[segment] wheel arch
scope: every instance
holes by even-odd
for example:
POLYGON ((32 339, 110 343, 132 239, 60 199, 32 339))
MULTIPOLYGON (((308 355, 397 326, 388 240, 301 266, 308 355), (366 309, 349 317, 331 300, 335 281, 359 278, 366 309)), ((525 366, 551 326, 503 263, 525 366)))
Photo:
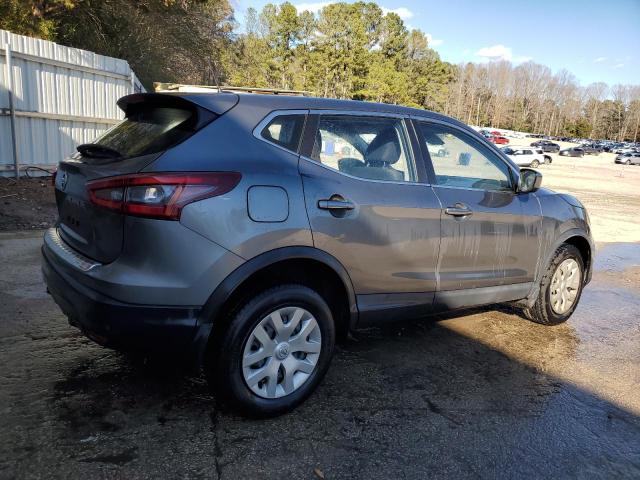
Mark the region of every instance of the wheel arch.
POLYGON ((198 319, 198 331, 194 340, 198 360, 202 361, 210 337, 226 326, 225 312, 242 302, 243 298, 270 287, 284 282, 295 283, 312 287, 327 299, 335 319, 337 331, 343 334, 356 327, 358 319, 358 312, 355 292, 350 278, 345 268, 337 259, 326 252, 312 247, 297 246, 280 248, 263 253, 247 261, 230 274, 213 292, 203 307, 198 319))
POLYGON ((527 306, 532 306, 538 295, 542 279, 553 259, 555 252, 561 245, 566 244, 573 245, 578 249, 582 256, 585 269, 584 285, 590 282, 592 273, 593 261, 595 246, 588 233, 581 229, 570 229, 559 236, 549 248, 542 264, 543 268, 538 269, 534 283, 532 288, 524 302, 527 306))
POLYGON ((584 235, 572 235, 564 240, 562 244, 567 244, 575 246, 579 251, 581 253, 585 269, 585 284, 590 280, 592 267, 593 257, 593 247, 584 235))

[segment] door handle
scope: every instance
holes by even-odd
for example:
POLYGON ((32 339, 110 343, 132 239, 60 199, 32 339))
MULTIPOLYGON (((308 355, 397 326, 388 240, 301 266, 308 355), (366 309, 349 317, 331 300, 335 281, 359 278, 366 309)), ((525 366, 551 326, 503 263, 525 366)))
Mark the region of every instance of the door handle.
POLYGON ((339 200, 332 197, 331 199, 323 199, 318 201, 318 208, 325 210, 352 210, 356 207, 352 202, 343 199, 339 200))
POLYGON ((448 207, 445 209, 445 213, 452 216, 459 217, 463 217, 472 215, 472 210, 466 205, 462 203, 457 203, 452 207, 448 207))

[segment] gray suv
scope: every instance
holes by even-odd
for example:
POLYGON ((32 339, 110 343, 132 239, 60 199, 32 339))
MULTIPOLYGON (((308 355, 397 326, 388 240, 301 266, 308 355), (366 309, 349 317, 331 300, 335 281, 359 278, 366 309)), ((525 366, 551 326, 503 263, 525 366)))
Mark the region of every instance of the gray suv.
POLYGON ((275 415, 295 407, 315 389, 329 367, 336 339, 361 326, 387 320, 421 318, 434 312, 506 302, 519 306, 532 321, 553 326, 570 317, 590 276, 594 248, 586 210, 576 198, 540 188, 540 173, 520 168, 484 138, 460 122, 436 113, 390 105, 293 96, 222 93, 200 94, 155 94, 131 94, 117 102, 127 118, 60 164, 54 183, 60 222, 45 234, 42 267, 48 290, 73 325, 99 344, 122 350, 140 350, 190 358, 203 367, 219 397, 248 415, 275 415))

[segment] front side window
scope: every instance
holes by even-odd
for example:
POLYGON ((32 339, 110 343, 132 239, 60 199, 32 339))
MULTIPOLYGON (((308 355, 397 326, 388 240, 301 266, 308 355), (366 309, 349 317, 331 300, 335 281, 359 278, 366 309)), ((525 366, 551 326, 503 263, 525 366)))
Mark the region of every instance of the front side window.
POLYGON ((403 121, 397 118, 371 116, 333 115, 320 115, 311 157, 322 164, 349 175, 365 179, 401 182, 416 182, 415 170, 411 161, 403 121))
POLYGON ((449 187, 470 188, 489 190, 512 190, 512 184, 510 170, 507 164, 474 139, 455 129, 443 125, 417 121, 417 129, 422 141, 430 152, 437 149, 446 149, 450 154, 446 156, 430 156, 436 178, 436 184, 449 187))
POLYGON ((297 152, 301 137, 305 119, 305 115, 301 114, 283 114, 275 117, 265 126, 261 133, 262 138, 293 152, 297 152))

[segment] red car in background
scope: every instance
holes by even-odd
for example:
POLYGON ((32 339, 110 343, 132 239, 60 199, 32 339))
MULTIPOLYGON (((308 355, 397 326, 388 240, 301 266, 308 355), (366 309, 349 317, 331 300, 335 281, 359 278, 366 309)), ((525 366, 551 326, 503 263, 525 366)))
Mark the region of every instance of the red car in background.
POLYGON ((506 137, 499 135, 494 135, 488 139, 491 142, 497 144, 507 144, 509 143, 509 139, 506 138, 506 137))

